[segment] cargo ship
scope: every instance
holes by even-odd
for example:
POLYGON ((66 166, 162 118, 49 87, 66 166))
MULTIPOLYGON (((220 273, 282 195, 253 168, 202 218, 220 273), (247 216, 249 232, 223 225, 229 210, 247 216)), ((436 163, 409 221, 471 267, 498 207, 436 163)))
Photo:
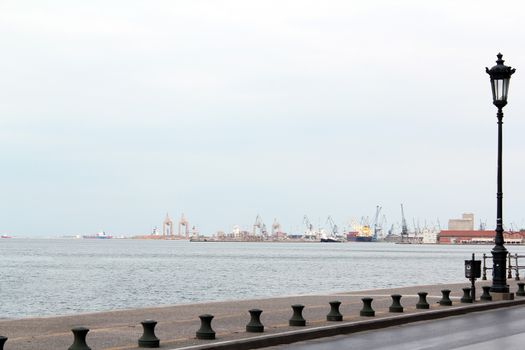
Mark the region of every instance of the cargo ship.
POLYGON ((93 235, 86 235, 82 236, 82 238, 87 239, 111 239, 114 237, 110 235, 108 235, 103 231, 93 235))
POLYGON ((341 243, 342 241, 337 236, 331 235, 329 236, 324 233, 322 233, 320 238, 320 242, 325 243, 341 243))
POLYGON ((367 225, 363 225, 353 224, 352 227, 353 231, 347 232, 347 240, 350 242, 372 242, 373 240, 373 235, 369 226, 367 225))
POLYGON ((350 242, 372 242, 373 238, 372 236, 368 236, 358 235, 358 232, 348 232, 347 235, 347 240, 350 242))

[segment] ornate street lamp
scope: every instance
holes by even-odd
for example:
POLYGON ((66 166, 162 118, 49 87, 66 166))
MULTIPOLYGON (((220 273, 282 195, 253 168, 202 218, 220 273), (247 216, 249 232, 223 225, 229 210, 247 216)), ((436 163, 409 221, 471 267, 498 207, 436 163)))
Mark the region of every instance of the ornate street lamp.
POLYGON ((489 291, 499 293, 509 293, 509 287, 506 282, 506 265, 507 251, 504 245, 502 211, 502 201, 503 197, 502 188, 502 124, 503 114, 502 109, 507 104, 507 100, 510 77, 516 70, 504 65, 504 61, 500 52, 498 56, 497 64, 490 69, 486 68, 486 71, 490 76, 493 99, 493 103, 498 109, 497 115, 498 123, 498 143, 497 188, 497 221, 495 241, 495 245, 492 251, 493 261, 493 283, 489 291))

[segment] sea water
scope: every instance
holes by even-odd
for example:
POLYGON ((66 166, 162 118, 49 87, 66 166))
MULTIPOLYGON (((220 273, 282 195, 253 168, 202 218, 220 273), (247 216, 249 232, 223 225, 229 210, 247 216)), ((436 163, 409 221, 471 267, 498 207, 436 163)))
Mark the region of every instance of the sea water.
MULTIPOLYGON (((198 302, 284 296, 300 294, 324 293, 464 281, 464 260, 469 259, 474 251, 479 259, 482 253, 490 254, 491 246, 429 245, 404 245, 389 243, 230 243, 112 239, 0 239, 0 318, 17 318, 67 314, 198 302)), ((525 246, 508 246, 509 252, 521 254, 525 253, 525 246)))

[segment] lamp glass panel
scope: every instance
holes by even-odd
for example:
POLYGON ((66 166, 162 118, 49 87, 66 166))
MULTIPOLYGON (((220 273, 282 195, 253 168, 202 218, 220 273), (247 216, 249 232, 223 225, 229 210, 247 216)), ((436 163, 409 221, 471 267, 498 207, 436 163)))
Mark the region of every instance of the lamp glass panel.
POLYGON ((504 89, 505 91, 505 79, 494 79, 493 83, 494 85, 494 101, 504 101, 505 94, 504 89))
POLYGON ((502 99, 503 81, 502 79, 496 79, 494 80, 495 88, 495 94, 494 99, 497 101, 501 101, 502 99))
POLYGON ((507 99, 507 95, 509 83, 509 79, 494 79, 493 84, 493 95, 494 101, 506 101, 507 99))
POLYGON ((503 79, 503 92, 502 97, 504 101, 507 101, 509 85, 510 79, 503 79))

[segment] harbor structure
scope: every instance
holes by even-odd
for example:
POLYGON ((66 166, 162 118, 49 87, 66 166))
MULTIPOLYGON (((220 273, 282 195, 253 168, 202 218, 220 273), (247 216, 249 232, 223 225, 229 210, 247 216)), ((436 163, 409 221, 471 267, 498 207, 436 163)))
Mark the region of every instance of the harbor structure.
POLYGON ((430 228, 426 227, 422 229, 420 234, 421 238, 421 243, 426 244, 434 244, 438 243, 438 234, 439 232, 434 228, 430 228))
POLYGON ((472 213, 462 213, 462 218, 458 219, 449 219, 448 224, 448 229, 451 230, 471 231, 474 230, 474 214, 472 213))
MULTIPOLYGON (((190 238, 190 225, 183 212, 181 215, 181 217, 178 223, 178 229, 176 234, 175 231, 175 225, 168 212, 162 223, 162 232, 155 226, 151 234, 143 235, 136 235, 131 238, 138 239, 146 239, 165 240, 188 239, 190 238)), ((198 236, 198 231, 194 225, 191 230, 191 236, 198 236)))
MULTIPOLYGON (((494 231, 474 230, 441 230, 439 233, 439 244, 494 244, 495 242, 494 231)), ((507 244, 525 244, 525 231, 514 232, 506 231, 502 233, 504 239, 507 244)))
MULTIPOLYGON (((438 235, 438 243, 443 244, 495 244, 495 238, 494 231, 488 231, 483 229, 484 225, 480 225, 480 229, 476 230, 474 228, 474 213, 463 213, 461 219, 450 219, 448 222, 448 226, 447 230, 441 230, 438 235)), ((506 242, 510 244, 525 244, 525 231, 520 231, 516 232, 510 231, 503 231, 503 237, 506 242)))
MULTIPOLYGON (((133 238, 166 240, 179 239, 186 239, 193 241, 215 242, 220 241, 247 242, 353 242, 388 242, 410 244, 486 244, 495 243, 493 232, 484 230, 483 222, 478 231, 474 229, 475 215, 471 213, 463 213, 460 218, 449 219, 447 229, 440 231, 438 219, 438 226, 427 226, 426 220, 423 227, 414 221, 414 229, 409 231, 404 214, 403 205, 401 205, 402 222, 400 235, 394 234, 394 224, 388 231, 388 235, 384 236, 381 231, 386 219, 380 216, 381 207, 377 205, 375 219, 370 223, 368 217, 362 217, 359 223, 355 219, 351 220, 350 227, 339 232, 338 226, 330 215, 325 223, 330 226, 326 229, 321 227, 315 228, 306 215, 303 218, 304 232, 297 234, 283 232, 279 219, 274 218, 269 230, 259 214, 257 214, 253 225, 249 228, 244 228, 236 224, 230 232, 218 231, 212 236, 201 236, 193 225, 190 230, 190 224, 183 213, 178 222, 178 229, 175 234, 175 223, 167 213, 162 225, 162 233, 156 226, 151 235, 134 236, 133 238)), ((519 231, 510 230, 504 232, 504 239, 510 244, 525 244, 525 230, 519 231)))
POLYGON ((184 213, 182 213, 178 225, 178 238, 181 239, 182 239, 184 235, 186 239, 189 239, 189 223, 187 219, 185 218, 184 213), (184 226, 184 232, 182 229, 184 226))
POLYGON ((173 222, 169 216, 169 214, 167 213, 162 225, 162 235, 165 240, 167 238, 165 237, 170 237, 174 235, 173 228, 173 222))

